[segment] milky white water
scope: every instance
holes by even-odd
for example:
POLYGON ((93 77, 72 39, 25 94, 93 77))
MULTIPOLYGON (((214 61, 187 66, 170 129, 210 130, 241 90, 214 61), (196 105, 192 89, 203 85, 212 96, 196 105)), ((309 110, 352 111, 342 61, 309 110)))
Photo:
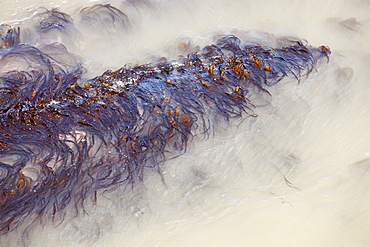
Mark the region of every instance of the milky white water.
MULTIPOLYGON (((237 30, 266 32, 279 36, 296 36, 306 40, 313 46, 328 45, 332 52, 329 63, 321 63, 315 72, 299 83, 290 78, 269 89, 272 97, 268 104, 255 108, 259 118, 248 118, 242 122, 223 126, 207 140, 198 140, 191 144, 187 153, 166 163, 163 172, 163 179, 155 173, 148 173, 145 183, 134 192, 122 194, 119 190, 99 199, 97 205, 89 207, 89 214, 63 222, 60 226, 47 225, 33 230, 28 237, 23 236, 25 246, 370 246, 370 69, 370 0, 332 1, 311 0, 299 1, 286 0, 276 1, 220 0, 188 1, 176 0, 123 3, 119 1, 37 1, 27 0, 9 1, 1 0, 0 22, 23 27, 29 32, 21 39, 34 44, 47 41, 32 31, 42 7, 50 9, 56 7, 74 18, 79 10, 95 3, 110 3, 126 13, 130 21, 130 26, 113 34, 107 30, 77 24, 70 40, 61 40, 71 52, 78 55, 85 64, 88 78, 97 75, 108 69, 117 69, 127 63, 135 64, 144 63, 154 56, 174 56, 176 45, 186 39, 199 46, 207 45, 215 34, 230 33, 241 33, 237 30)), ((0 246, 21 246, 22 232, 15 232, 0 238, 0 246)))

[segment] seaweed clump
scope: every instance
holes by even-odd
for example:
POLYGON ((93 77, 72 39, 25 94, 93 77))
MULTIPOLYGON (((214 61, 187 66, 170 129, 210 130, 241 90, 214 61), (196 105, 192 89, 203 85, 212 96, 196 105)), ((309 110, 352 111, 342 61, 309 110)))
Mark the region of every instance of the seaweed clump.
POLYGON ((253 103, 248 98, 252 88, 268 94, 268 87, 277 83, 285 77, 292 76, 298 79, 309 74, 321 58, 330 56, 330 49, 324 46, 317 48, 305 45, 300 41, 284 40, 283 45, 278 47, 266 47, 256 44, 241 45, 241 41, 235 36, 221 36, 213 43, 176 61, 161 59, 158 63, 122 68, 116 71, 108 71, 93 79, 83 81, 81 66, 67 71, 49 56, 33 46, 19 43, 19 29, 11 29, 1 36, 0 59, 0 233, 7 233, 24 223, 30 225, 34 222, 50 219, 63 219, 66 207, 70 205, 82 211, 86 198, 96 198, 100 191, 112 190, 119 186, 131 186, 143 180, 146 169, 155 169, 159 172, 168 154, 180 154, 186 151, 187 146, 194 136, 207 136, 216 121, 228 121, 246 116, 256 116, 253 111, 253 103), (17 66, 18 70, 12 70, 10 65, 19 63, 26 66, 17 66))

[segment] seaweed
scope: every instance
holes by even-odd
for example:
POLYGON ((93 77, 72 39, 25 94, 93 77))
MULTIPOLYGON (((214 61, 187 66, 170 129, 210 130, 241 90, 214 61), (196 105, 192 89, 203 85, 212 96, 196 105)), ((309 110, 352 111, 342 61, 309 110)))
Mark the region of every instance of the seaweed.
MULTIPOLYGON (((206 137, 216 128, 217 122, 256 116, 253 103, 248 99, 255 89, 269 95, 268 88, 288 76, 294 77, 298 80, 312 72, 320 58, 329 58, 330 50, 325 46, 314 48, 295 40, 285 41, 282 47, 268 47, 256 44, 242 44, 241 40, 233 35, 221 36, 213 43, 174 62, 163 58, 156 63, 134 66, 125 66, 115 71, 107 71, 93 79, 83 80, 84 69, 80 66, 67 70, 36 47, 19 43, 19 29, 10 29, 1 37, 0 56, 1 73, 0 83, 0 232, 4 234, 15 229, 21 225, 62 219, 67 206, 74 206, 78 212, 84 211, 84 201, 88 198, 95 200, 100 192, 126 186, 133 188, 144 180, 146 169, 155 169, 160 173, 163 165, 169 157, 183 154, 195 136, 206 137), (16 70, 4 69, 11 62, 24 64, 16 70)), ((62 28, 62 23, 70 23, 68 17, 56 11, 50 11, 51 21, 40 25, 42 29, 55 27, 62 28)), ((118 14, 106 5, 82 10, 87 16, 103 7, 118 14)), ((125 23, 124 15, 120 20, 125 23)))

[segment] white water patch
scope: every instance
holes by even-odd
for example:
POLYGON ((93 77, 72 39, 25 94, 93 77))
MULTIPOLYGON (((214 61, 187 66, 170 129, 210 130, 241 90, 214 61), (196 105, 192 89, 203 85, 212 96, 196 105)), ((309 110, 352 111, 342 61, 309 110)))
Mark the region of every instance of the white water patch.
MULTIPOLYGON (((342 1, 276 1, 176 0, 172 1, 136 1, 136 4, 108 1, 128 15, 131 26, 116 33, 99 35, 85 27, 77 28, 68 48, 82 57, 90 78, 109 69, 117 69, 127 63, 140 64, 162 56, 175 56, 178 43, 189 40, 195 45, 205 46, 214 34, 251 30, 267 32, 279 36, 298 36, 315 46, 328 45, 332 51, 330 62, 319 67, 318 71, 299 83, 288 79, 269 89, 272 96, 270 104, 256 109, 259 118, 248 118, 241 124, 224 127, 208 140, 196 140, 186 154, 167 162, 163 170, 163 178, 153 173, 135 193, 115 192, 106 200, 102 199, 90 209, 89 214, 66 222, 55 228, 37 229, 27 241, 30 246, 301 246, 367 246, 370 242, 370 179, 369 175, 370 137, 369 83, 370 77, 370 2, 364 0, 342 1)), ((99 1, 24 1, 2 2, 1 22, 29 27, 35 21, 37 9, 58 7, 75 18, 78 10, 99 1)), ((1 239, 1 245, 6 246, 10 238, 21 238, 15 234, 1 239)))

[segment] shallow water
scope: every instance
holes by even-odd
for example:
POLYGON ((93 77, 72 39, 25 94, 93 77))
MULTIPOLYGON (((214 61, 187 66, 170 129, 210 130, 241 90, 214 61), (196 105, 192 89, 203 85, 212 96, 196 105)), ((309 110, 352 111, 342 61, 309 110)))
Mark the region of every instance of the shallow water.
MULTIPOLYGON (((251 246, 368 246, 370 242, 370 192, 370 130, 369 89, 370 41, 370 2, 364 0, 342 1, 227 1, 222 0, 192 1, 170 1, 133 1, 125 3, 106 1, 119 8, 129 17, 130 25, 110 30, 105 26, 91 26, 80 23, 65 36, 37 36, 31 27, 37 20, 40 7, 57 8, 75 18, 77 11, 100 1, 87 2, 79 1, 31 1, 3 2, 0 20, 11 25, 19 25, 29 30, 22 39, 33 44, 62 41, 71 52, 79 55, 87 71, 86 77, 90 78, 110 69, 117 69, 127 63, 140 64, 161 56, 176 57, 177 43, 190 40, 195 45, 207 45, 215 34, 230 33, 244 34, 237 30, 265 32, 278 36, 296 36, 315 46, 328 45, 332 52, 329 63, 320 63, 316 71, 299 83, 291 77, 270 88, 271 100, 262 100, 255 111, 259 116, 225 126, 221 125, 216 133, 207 140, 197 140, 190 144, 187 154, 166 162, 162 177, 148 171, 144 184, 131 193, 116 191, 99 198, 98 203, 87 207, 89 214, 68 220, 57 226, 46 225, 32 230, 29 237, 23 237, 26 246, 51 246, 56 245, 77 246, 251 246), (65 39, 69 35, 73 38, 65 39)), ((20 246, 23 233, 14 232, 0 238, 1 246, 20 246)))

